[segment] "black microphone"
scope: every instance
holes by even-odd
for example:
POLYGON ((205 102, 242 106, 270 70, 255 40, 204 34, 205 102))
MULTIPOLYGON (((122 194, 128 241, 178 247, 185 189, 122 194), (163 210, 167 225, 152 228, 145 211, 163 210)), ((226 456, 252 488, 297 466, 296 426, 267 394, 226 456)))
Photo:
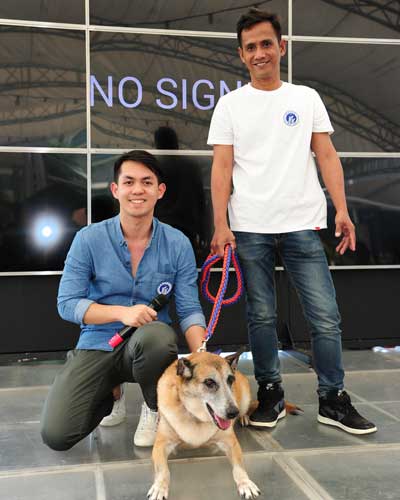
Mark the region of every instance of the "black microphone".
MULTIPOLYGON (((125 326, 121 331, 116 333, 109 341, 109 345, 114 348, 132 335, 137 328, 138 327, 132 326, 125 326)), ((167 295, 163 294, 159 294, 151 300, 148 306, 158 312, 167 304, 169 299, 167 295)))

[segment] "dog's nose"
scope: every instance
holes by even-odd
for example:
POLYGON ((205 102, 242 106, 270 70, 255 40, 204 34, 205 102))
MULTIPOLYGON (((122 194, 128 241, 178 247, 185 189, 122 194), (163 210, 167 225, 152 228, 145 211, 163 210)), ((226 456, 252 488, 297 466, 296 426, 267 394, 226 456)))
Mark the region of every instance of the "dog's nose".
POLYGON ((228 419, 232 419, 236 418, 239 414, 239 411, 237 407, 233 406, 232 406, 228 408, 226 415, 228 419))

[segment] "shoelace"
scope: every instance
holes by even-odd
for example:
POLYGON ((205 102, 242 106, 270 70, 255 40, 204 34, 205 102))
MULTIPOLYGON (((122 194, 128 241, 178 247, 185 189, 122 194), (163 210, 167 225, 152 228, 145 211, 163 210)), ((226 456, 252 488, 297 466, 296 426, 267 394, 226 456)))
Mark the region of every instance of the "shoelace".
POLYGON ((353 405, 352 405, 350 397, 345 391, 341 391, 339 395, 338 394, 339 402, 339 403, 342 407, 345 414, 348 415, 360 416, 360 415, 353 405))

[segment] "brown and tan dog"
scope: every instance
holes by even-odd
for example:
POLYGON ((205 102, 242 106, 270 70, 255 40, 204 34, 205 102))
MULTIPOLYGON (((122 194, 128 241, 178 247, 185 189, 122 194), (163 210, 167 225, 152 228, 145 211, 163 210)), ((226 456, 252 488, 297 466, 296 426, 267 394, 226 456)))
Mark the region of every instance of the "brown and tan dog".
POLYGON ((162 500, 168 497, 170 475, 167 460, 170 453, 180 446, 195 448, 205 445, 216 444, 228 457, 232 465, 233 477, 240 495, 246 499, 255 498, 261 493, 258 487, 250 480, 244 467, 241 448, 234 431, 234 422, 239 417, 245 426, 248 422, 247 417, 251 403, 251 395, 249 383, 246 377, 236 370, 240 352, 225 358, 206 352, 198 352, 178 360, 168 367, 158 382, 158 404, 160 419, 152 455, 155 472, 154 482, 148 493, 149 500, 162 500))

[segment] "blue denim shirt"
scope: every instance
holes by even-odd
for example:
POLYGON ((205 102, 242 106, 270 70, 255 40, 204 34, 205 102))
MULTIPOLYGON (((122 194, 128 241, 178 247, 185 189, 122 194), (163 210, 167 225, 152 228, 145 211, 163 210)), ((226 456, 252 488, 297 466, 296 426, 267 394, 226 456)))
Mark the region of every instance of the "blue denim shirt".
MULTIPOLYGON (((57 305, 60 316, 64 319, 81 325, 81 334, 76 348, 81 349, 112 351, 107 341, 124 326, 121 322, 116 322, 99 325, 85 324, 83 318, 89 306, 94 302, 106 305, 131 306, 137 304, 148 304, 158 293, 159 285, 166 282, 171 284, 180 326, 184 333, 191 325, 205 326, 205 319, 198 299, 197 270, 193 250, 189 241, 181 232, 154 218, 151 239, 138 266, 136 276, 132 276, 131 257, 121 229, 119 216, 83 228, 76 235, 67 256, 59 288, 57 305)), ((158 320, 171 324, 167 306, 158 312, 158 320)))

